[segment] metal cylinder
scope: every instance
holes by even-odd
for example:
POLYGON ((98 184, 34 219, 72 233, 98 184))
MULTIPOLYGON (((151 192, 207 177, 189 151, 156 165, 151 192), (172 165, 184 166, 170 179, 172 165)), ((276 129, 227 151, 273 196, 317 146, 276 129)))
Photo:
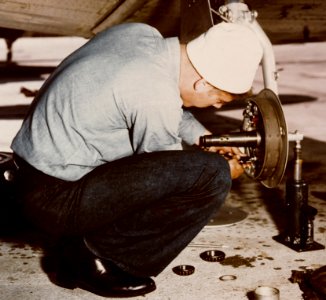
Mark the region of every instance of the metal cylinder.
POLYGON ((243 132, 236 132, 227 134, 219 135, 207 135, 200 137, 200 145, 204 147, 217 146, 245 147, 256 147, 260 144, 261 140, 261 136, 255 131, 245 131, 243 132))
POLYGON ((280 299, 279 295, 280 293, 278 289, 273 287, 265 286, 260 286, 254 290, 254 299, 257 300, 278 300, 280 299))
POLYGON ((302 180, 302 166, 303 162, 302 157, 302 152, 300 140, 296 140, 296 145, 294 149, 294 180, 299 182, 300 181, 302 180))
POLYGON ((306 182, 302 180, 301 181, 289 180, 286 184, 286 211, 288 223, 287 230, 287 241, 293 245, 305 245, 307 241, 308 237, 308 219, 309 217, 307 213, 308 204, 308 186, 306 182))

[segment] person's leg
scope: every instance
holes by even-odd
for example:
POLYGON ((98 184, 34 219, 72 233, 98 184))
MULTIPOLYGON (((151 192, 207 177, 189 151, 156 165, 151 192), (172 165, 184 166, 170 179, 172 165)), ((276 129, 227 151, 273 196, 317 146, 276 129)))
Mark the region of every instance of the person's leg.
POLYGON ((84 236, 88 245, 94 253, 103 258, 113 261, 131 273, 147 276, 157 274, 183 249, 208 221, 210 217, 224 200, 229 190, 231 182, 228 164, 225 159, 213 153, 197 151, 166 151, 132 156, 102 165, 77 182, 67 182, 33 172, 28 185, 29 194, 26 204, 28 214, 38 226, 52 233, 69 235, 70 234, 84 236))
POLYGON ((228 164, 225 159, 213 153, 197 151, 174 151, 145 154, 135 158, 125 159, 96 170, 91 176, 84 178, 83 193, 80 209, 96 217, 101 226, 85 235, 85 240, 89 248, 100 257, 112 260, 121 267, 131 273, 142 276, 153 276, 161 272, 198 233, 208 222, 211 217, 223 202, 229 190, 231 182, 228 164), (114 186, 113 190, 109 192, 107 186, 114 186), (85 209, 91 202, 93 207, 85 209), (128 172, 120 172, 128 168, 128 172))

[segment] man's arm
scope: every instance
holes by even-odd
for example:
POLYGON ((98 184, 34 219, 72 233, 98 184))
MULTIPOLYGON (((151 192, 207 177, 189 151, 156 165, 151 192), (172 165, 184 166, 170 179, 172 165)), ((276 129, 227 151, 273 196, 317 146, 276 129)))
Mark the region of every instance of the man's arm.
MULTIPOLYGON (((180 134, 187 143, 191 145, 196 145, 200 146, 199 141, 200 136, 204 135, 208 135, 213 134, 208 130, 198 121, 195 118, 189 111, 184 111, 182 122, 180 128, 180 134)), ((230 168, 231 175, 232 179, 237 178, 244 173, 243 165, 238 162, 245 154, 242 153, 239 148, 235 147, 210 147, 204 150, 214 152, 224 156, 228 161, 230 168)))

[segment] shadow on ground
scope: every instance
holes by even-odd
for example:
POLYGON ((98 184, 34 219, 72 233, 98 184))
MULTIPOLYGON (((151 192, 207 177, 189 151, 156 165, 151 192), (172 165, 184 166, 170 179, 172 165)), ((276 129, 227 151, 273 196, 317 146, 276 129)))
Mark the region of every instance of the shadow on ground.
POLYGON ((55 67, 51 66, 32 66, 20 65, 13 63, 1 63, 0 61, 0 83, 14 82, 25 81, 44 80, 43 76, 51 73, 54 71, 55 67))

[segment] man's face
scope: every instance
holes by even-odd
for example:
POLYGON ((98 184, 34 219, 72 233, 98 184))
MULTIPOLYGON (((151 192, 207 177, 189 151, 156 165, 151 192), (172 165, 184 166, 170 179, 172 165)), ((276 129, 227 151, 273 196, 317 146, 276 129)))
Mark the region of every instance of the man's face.
POLYGON ((204 79, 200 79, 195 85, 193 92, 183 98, 185 107, 197 107, 202 108, 206 107, 213 106, 217 108, 221 108, 224 104, 230 102, 235 99, 235 96, 227 92, 218 89, 207 83, 204 79))

